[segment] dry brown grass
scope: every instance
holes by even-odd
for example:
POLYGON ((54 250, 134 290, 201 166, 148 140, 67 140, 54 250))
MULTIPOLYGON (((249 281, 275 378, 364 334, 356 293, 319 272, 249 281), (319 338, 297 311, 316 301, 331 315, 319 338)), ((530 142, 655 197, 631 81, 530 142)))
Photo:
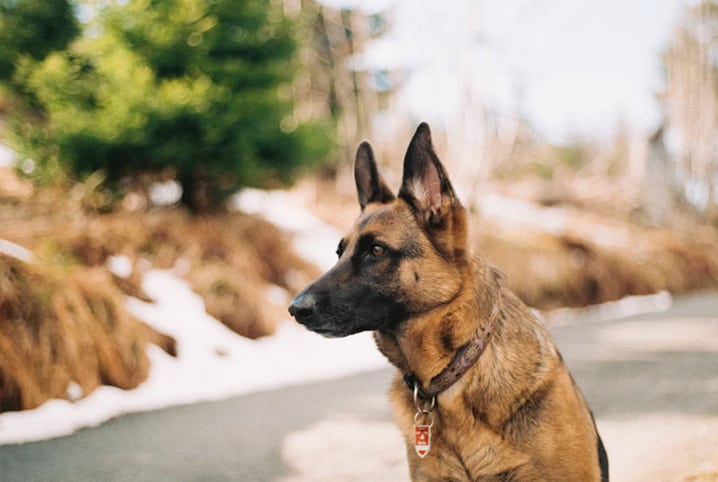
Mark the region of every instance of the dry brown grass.
POLYGON ((250 338, 256 338, 272 334, 275 330, 277 321, 282 318, 267 301, 267 297, 261 282, 254 273, 235 270, 225 263, 220 261, 210 261, 199 265, 190 270, 187 276, 194 290, 202 295, 205 302, 206 311, 214 317, 220 320, 233 331, 250 338))
POLYGON ((174 264, 179 258, 189 262, 186 277, 195 291, 203 297, 207 312, 221 321, 237 333, 253 338, 273 334, 278 321, 285 317, 283 302, 281 307, 268 301, 267 291, 277 286, 289 292, 296 292, 318 274, 317 269, 294 253, 289 237, 273 225, 256 217, 240 213, 222 214, 210 217, 193 217, 177 210, 171 214, 152 220, 146 228, 151 241, 148 246, 158 251, 154 253, 142 253, 159 264, 174 264))
POLYGON ((276 227, 256 217, 238 213, 227 213, 204 217, 193 216, 178 208, 141 213, 120 212, 101 215, 87 214, 77 202, 51 191, 38 191, 30 200, 20 203, 0 203, 0 237, 19 244, 31 250, 35 259, 28 264, 7 256, 0 257, 0 411, 32 408, 51 398, 68 398, 68 383, 77 383, 85 396, 101 384, 131 389, 147 377, 149 363, 144 349, 149 341, 174 353, 174 340, 151 329, 131 316, 125 308, 125 294, 151 301, 142 290, 143 270, 149 267, 167 269, 178 266, 194 290, 204 298, 207 311, 239 334, 253 338, 273 334, 278 321, 286 317, 285 299, 273 305, 267 293, 295 292, 317 275, 317 269, 297 256, 291 249, 291 240, 276 227), (126 255, 134 265, 131 276, 124 278, 113 275, 106 268, 109 256, 126 255))
POLYGON ((577 221, 572 228, 561 234, 552 234, 532 229, 483 220, 477 223, 476 245, 481 253, 507 274, 509 286, 529 305, 542 309, 571 306, 576 307, 616 300, 626 296, 655 293, 663 290, 676 294, 705 289, 718 288, 718 239, 711 231, 695 231, 691 237, 669 230, 632 226, 613 223, 609 226, 577 221), (607 245, 595 236, 598 230, 614 229, 616 243, 607 245))
POLYGON ((687 477, 683 479, 683 482, 718 482, 718 471, 710 471, 706 472, 702 472, 687 477))
POLYGON ((0 253, 0 411, 34 408, 50 398, 69 398, 68 387, 72 381, 82 389, 82 395, 87 395, 100 385, 110 385, 125 389, 134 388, 147 377, 149 365, 145 347, 148 342, 156 343, 169 353, 174 354, 174 340, 157 332, 128 314, 124 307, 124 296, 114 286, 105 270, 98 268, 49 268, 43 263, 28 264, 0 253))
POLYGON ((15 232, 3 236, 28 248, 53 263, 102 267, 112 255, 124 255, 132 260, 134 268, 130 278, 113 277, 112 281, 128 295, 146 299, 141 287, 142 277, 141 261, 146 259, 153 268, 170 269, 180 261, 186 265, 185 276, 194 290, 204 298, 207 311, 238 333, 253 338, 272 334, 280 318, 277 307, 267 301, 266 292, 276 286, 293 293, 299 290, 319 273, 317 269, 293 252, 290 237, 273 225, 257 217, 240 213, 224 213, 206 217, 194 216, 181 209, 168 209, 143 213, 122 212, 98 216, 75 211, 74 216, 65 216, 62 210, 55 216, 44 210, 37 216, 31 215, 25 219, 14 219, 15 232), (47 222, 38 222, 38 216, 47 222))

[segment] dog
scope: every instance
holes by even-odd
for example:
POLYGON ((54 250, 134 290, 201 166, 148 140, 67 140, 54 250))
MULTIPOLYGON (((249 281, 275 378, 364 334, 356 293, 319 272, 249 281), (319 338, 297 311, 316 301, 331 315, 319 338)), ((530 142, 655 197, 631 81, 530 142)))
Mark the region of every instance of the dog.
POLYGON ((470 249, 466 208, 462 206, 433 147, 429 125, 421 123, 406 150, 401 188, 395 197, 380 174, 369 142, 359 144, 355 161, 355 179, 361 213, 352 230, 339 242, 337 264, 296 296, 289 307, 290 314, 306 328, 327 337, 341 337, 372 330, 378 348, 399 371, 390 389, 396 421, 406 441, 409 471, 413 481, 608 481, 608 460, 592 414, 543 323, 504 285, 501 273, 470 249))

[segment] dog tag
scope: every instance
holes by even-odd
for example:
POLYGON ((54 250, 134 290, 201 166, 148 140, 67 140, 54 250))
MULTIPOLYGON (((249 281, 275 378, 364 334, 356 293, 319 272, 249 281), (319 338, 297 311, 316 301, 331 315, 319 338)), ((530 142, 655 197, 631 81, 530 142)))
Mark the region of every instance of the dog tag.
POLYGON ((416 452, 422 460, 429 452, 431 447, 431 425, 415 425, 415 448, 416 452))

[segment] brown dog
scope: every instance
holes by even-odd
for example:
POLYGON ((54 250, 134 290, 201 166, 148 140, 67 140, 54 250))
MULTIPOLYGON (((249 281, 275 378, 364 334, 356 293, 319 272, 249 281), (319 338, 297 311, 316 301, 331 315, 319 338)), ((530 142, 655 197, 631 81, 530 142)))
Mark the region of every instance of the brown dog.
POLYGON ((339 242, 337 265, 296 296, 288 311, 309 329, 329 337, 341 337, 367 330, 373 330, 378 348, 400 372, 391 389, 396 419, 406 441, 411 476, 414 481, 608 481, 608 461, 591 413, 545 327, 515 295, 502 285, 500 274, 479 257, 473 256, 468 242, 466 213, 456 196, 443 167, 433 149, 429 127, 421 123, 409 145, 404 162, 403 184, 396 198, 379 175, 369 143, 360 144, 354 166, 361 214, 352 231, 339 242))

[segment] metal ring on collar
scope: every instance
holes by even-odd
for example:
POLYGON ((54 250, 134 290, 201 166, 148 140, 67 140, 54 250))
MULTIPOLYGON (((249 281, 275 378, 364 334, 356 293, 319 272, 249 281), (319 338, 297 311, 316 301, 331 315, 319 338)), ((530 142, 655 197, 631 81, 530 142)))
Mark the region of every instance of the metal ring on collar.
POLYGON ((428 425, 430 428, 433 427, 434 422, 433 415, 428 411, 417 411, 414 418, 415 422, 415 426, 419 425, 418 422, 420 416, 423 415, 427 415, 429 418, 430 422, 429 424, 425 424, 423 425, 428 425))
POLYGON ((422 413, 428 414, 434 409, 436 402, 436 396, 431 397, 430 405, 428 409, 421 408, 421 403, 419 397, 419 383, 415 380, 413 389, 414 403, 417 410, 417 414, 422 413))

